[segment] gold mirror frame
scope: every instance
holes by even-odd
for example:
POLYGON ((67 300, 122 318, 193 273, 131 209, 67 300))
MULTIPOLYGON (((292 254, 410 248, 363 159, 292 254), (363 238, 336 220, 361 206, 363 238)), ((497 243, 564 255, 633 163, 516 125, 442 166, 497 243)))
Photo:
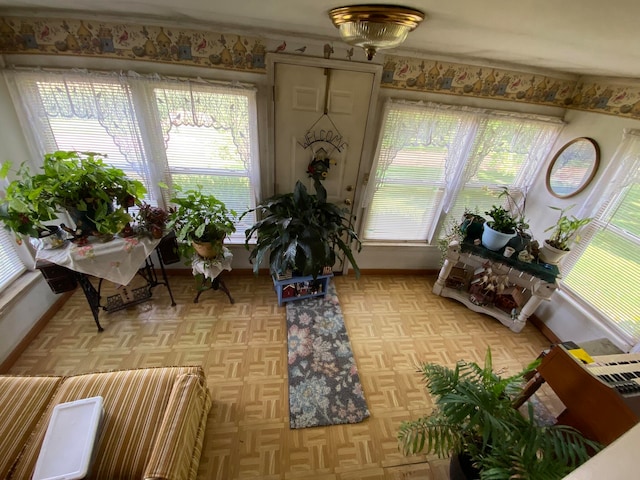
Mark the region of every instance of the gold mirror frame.
POLYGON ((590 183, 593 179, 598 169, 600 160, 600 151, 598 143, 594 139, 587 137, 578 137, 565 144, 555 155, 550 163, 546 173, 546 187, 550 194, 558 198, 569 198, 574 196, 583 191, 590 183), (565 192, 561 191, 559 185, 554 185, 554 175, 558 178, 558 171, 563 168, 582 168, 585 172, 577 185, 569 185, 570 188, 565 192), (575 164, 567 166, 570 162, 575 164))

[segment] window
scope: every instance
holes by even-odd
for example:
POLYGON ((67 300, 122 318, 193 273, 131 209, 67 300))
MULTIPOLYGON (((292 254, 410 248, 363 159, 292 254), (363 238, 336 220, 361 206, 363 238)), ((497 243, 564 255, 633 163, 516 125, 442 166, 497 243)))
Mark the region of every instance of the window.
POLYGON ((15 238, 13 234, 8 232, 2 228, 0 231, 0 264, 2 267, 0 270, 0 292, 27 269, 24 264, 20 259, 16 250, 15 238))
MULTIPOLYGON (((148 79, 133 75, 82 73, 7 72, 7 78, 25 125, 29 127, 39 155, 56 150, 92 151, 107 154, 108 162, 145 183, 148 191, 145 201, 153 205, 165 206, 173 194, 174 184, 190 189, 201 185, 205 192, 213 194, 239 215, 254 206, 259 187, 255 90, 251 88, 225 86, 198 81, 161 80, 156 77, 148 79), (169 185, 168 192, 160 188, 161 183, 169 185)), ((248 214, 241 223, 236 224, 237 232, 230 240, 243 241, 245 231, 256 219, 248 214)))
POLYGON ((604 197, 600 191, 595 199, 589 199, 583 210, 596 210, 594 218, 582 231, 582 239, 572 250, 563 268, 572 268, 563 283, 569 291, 605 315, 606 319, 632 344, 640 343, 640 296, 637 291, 640 284, 640 211, 640 131, 625 131, 623 141, 611 161, 611 168, 616 168, 604 197))
MULTIPOLYGON (((223 200, 228 208, 234 210, 238 215, 255 206, 254 187, 251 183, 252 135, 250 118, 256 114, 252 109, 251 95, 240 93, 231 89, 212 91, 195 86, 191 89, 175 88, 154 88, 154 96, 164 136, 168 175, 173 184, 178 184, 188 188, 195 188, 199 185, 206 191, 223 200)), ((244 238, 244 231, 254 223, 255 217, 252 213, 236 224, 237 234, 244 238)))
POLYGON ((367 240, 394 241, 430 241, 448 218, 460 219, 466 207, 483 212, 495 203, 501 187, 508 187, 515 199, 523 198, 539 166, 548 153, 561 127, 560 120, 438 105, 419 105, 400 102, 389 102, 386 106, 378 150, 375 182, 371 182, 365 200, 368 205, 363 238, 367 240))

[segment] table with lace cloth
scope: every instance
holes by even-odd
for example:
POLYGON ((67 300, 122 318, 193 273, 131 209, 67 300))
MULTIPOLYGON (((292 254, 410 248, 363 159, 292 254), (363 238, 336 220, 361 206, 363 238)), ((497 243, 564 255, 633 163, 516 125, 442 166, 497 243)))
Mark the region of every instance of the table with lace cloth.
POLYGON ((205 259, 194 253, 192 260, 192 273, 199 281, 197 288, 198 292, 193 303, 197 303, 202 292, 211 289, 216 290, 220 289, 226 294, 232 304, 235 302, 221 276, 223 271, 231 271, 231 264, 233 259, 233 255, 227 247, 223 247, 221 255, 212 259, 205 259))
POLYGON ((173 307, 175 304, 166 275, 162 256, 157 249, 162 240, 143 237, 116 237, 106 242, 95 241, 84 245, 78 245, 67 241, 63 247, 54 249, 39 248, 36 253, 36 261, 47 261, 66 268, 75 273, 90 306, 99 331, 103 331, 98 319, 99 310, 115 311, 151 298, 151 289, 160 284, 165 285, 169 292, 173 307), (127 286, 137 274, 139 274, 147 281, 145 286, 127 292, 123 300, 122 294, 106 298, 107 303, 102 305, 100 292, 103 280, 107 280, 122 286, 127 286), (154 251, 158 252, 158 257, 163 281, 159 281, 150 256, 154 251), (90 282, 89 275, 99 279, 97 288, 90 282))

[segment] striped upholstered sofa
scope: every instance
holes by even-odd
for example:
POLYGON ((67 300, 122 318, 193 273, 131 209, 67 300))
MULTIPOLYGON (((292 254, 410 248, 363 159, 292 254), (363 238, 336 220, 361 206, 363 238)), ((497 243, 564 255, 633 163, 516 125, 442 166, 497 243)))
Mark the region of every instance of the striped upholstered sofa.
POLYGON ((60 403, 101 395, 104 399, 104 419, 96 446, 96 454, 88 479, 151 479, 184 480, 196 478, 208 412, 211 405, 211 399, 201 367, 160 367, 99 373, 93 373, 64 377, 38 377, 0 376, 0 479, 31 479, 53 407, 60 403))

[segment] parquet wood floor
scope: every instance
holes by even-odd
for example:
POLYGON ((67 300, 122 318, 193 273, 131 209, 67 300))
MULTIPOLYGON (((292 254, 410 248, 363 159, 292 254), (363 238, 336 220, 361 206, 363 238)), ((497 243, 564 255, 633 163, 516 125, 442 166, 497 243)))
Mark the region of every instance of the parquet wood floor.
POLYGON ((352 275, 334 279, 371 416, 360 424, 290 430, 288 424, 287 363, 285 307, 279 308, 269 277, 232 274, 225 281, 237 303, 231 306, 223 292, 205 291, 196 305, 193 278, 182 276, 170 277, 177 307, 170 307, 167 290, 160 285, 154 292, 154 300, 123 311, 100 315, 105 332, 98 334, 82 292, 77 290, 10 369, 13 374, 70 374, 109 369, 186 364, 203 364, 213 399, 199 472, 199 479, 265 479, 372 480, 447 479, 448 461, 423 456, 405 457, 397 450, 396 433, 401 421, 426 414, 432 405, 415 365, 431 360, 451 365, 460 359, 483 361, 487 345, 492 347, 495 366, 514 372, 531 361, 550 343, 530 324, 517 335, 492 318, 472 312, 459 303, 431 294, 434 276, 364 275, 357 281, 352 275))

